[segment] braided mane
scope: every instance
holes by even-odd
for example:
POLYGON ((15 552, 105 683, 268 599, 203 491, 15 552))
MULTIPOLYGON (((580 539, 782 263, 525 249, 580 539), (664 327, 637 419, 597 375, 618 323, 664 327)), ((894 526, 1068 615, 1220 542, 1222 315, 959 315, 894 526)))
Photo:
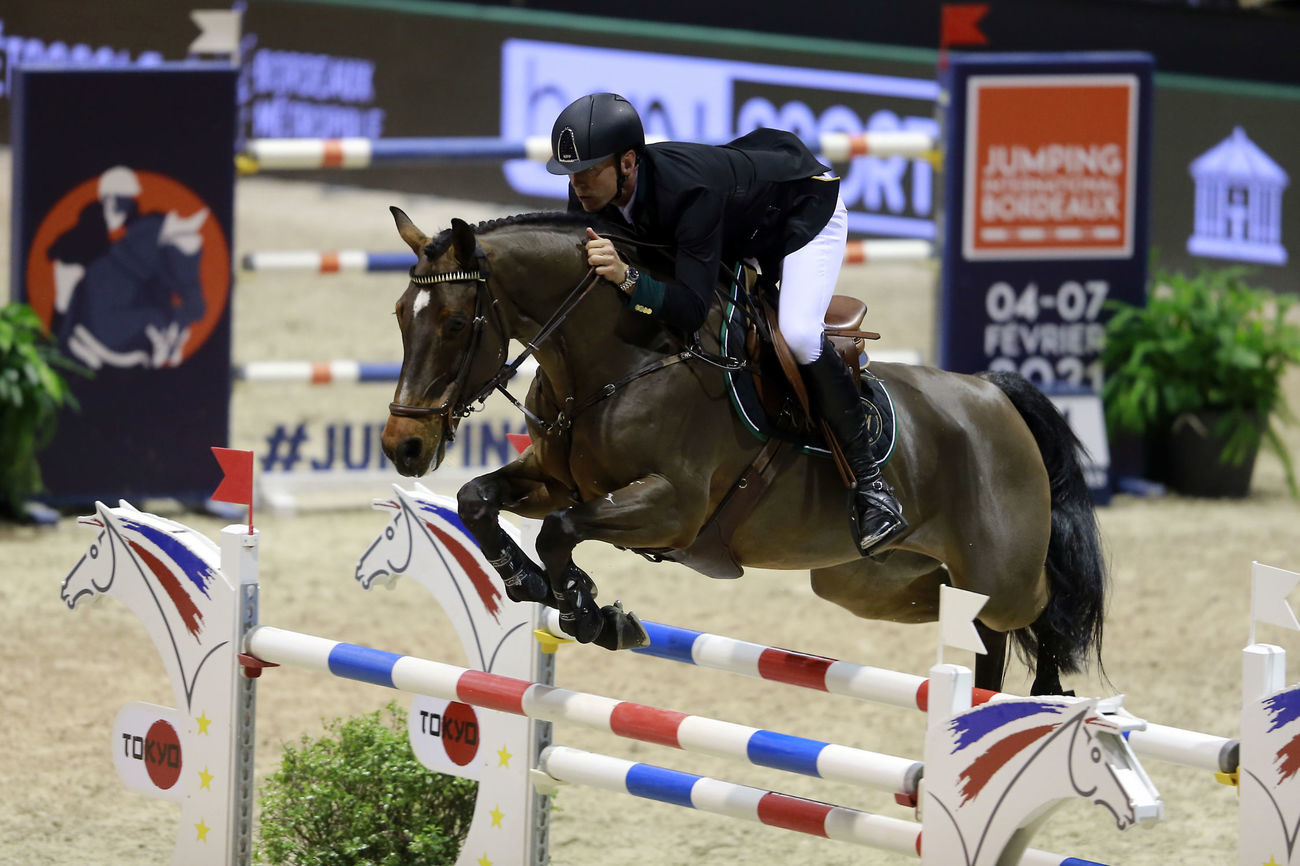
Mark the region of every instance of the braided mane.
MULTIPOLYGON (((482 221, 471 228, 477 236, 505 228, 524 226, 532 226, 564 228, 573 228, 591 225, 599 231, 602 226, 610 226, 607 222, 594 215, 580 212, 553 211, 525 213, 482 221)), ((430 241, 424 251, 427 258, 433 260, 441 256, 451 246, 451 229, 445 229, 430 241)))

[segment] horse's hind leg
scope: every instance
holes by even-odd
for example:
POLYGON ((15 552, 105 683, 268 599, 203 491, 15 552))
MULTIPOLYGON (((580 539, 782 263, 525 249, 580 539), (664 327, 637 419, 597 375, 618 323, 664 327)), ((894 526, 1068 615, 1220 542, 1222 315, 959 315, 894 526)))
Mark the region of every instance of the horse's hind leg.
POLYGON ((974 668, 974 687, 998 692, 1002 690, 1006 667, 1008 637, 1006 632, 997 632, 977 619, 974 624, 987 652, 976 656, 974 668))

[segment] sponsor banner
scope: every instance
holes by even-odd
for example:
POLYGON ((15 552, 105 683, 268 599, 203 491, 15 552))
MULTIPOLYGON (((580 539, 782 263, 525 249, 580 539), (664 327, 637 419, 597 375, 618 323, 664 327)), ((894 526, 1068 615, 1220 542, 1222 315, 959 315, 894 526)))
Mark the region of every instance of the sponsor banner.
POLYGON ((946 123, 949 147, 947 190, 954 205, 946 210, 946 236, 954 241, 944 247, 940 364, 953 371, 1012 370, 1043 387, 1063 385, 1101 390, 1100 350, 1108 299, 1143 302, 1147 261, 1147 180, 1150 158, 1151 62, 1146 55, 954 55, 949 71, 950 105, 946 123))
POLYGON ((14 297, 31 304, 63 352, 87 368, 91 377, 68 376, 80 409, 63 412, 54 441, 42 452, 41 469, 50 502, 83 503, 98 499, 164 497, 205 500, 219 479, 215 462, 203 458, 211 445, 227 443, 230 378, 230 310, 235 71, 227 67, 191 64, 144 69, 19 69, 14 76, 14 149, 15 175, 11 286, 14 297), (67 456, 84 454, 91 447, 96 460, 69 460, 67 456), (51 106, 76 106, 76 110, 51 110, 51 106))
POLYGON ((121 780, 131 790, 148 796, 180 802, 184 798, 184 787, 180 778, 183 762, 180 733, 183 729, 180 715, 176 710, 144 702, 132 702, 125 705, 116 715, 112 729, 111 746, 115 767, 121 780))
MULTIPOLYGON (((875 74, 590 46, 509 38, 501 47, 501 135, 509 141, 549 135, 556 116, 569 102, 591 91, 606 90, 623 94, 637 107, 649 136, 720 144, 762 126, 787 129, 813 143, 823 134, 903 131, 939 134, 933 108, 938 88, 932 78, 875 74)), ((858 157, 836 168, 843 173, 841 191, 850 215, 850 229, 860 232, 927 238, 934 237, 934 168, 923 159, 858 157)), ((567 178, 550 175, 541 163, 515 159, 505 164, 505 176, 516 193, 566 200, 567 178)))

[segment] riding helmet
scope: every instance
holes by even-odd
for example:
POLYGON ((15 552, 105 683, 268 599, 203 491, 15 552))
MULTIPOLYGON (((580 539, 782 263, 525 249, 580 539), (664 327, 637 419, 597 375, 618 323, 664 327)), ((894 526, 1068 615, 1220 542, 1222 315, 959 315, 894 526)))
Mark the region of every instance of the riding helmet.
POLYGON ((556 119, 551 136, 551 157, 547 163, 548 172, 558 175, 570 175, 594 166, 609 156, 620 154, 629 149, 639 149, 644 146, 644 133, 641 121, 634 107, 622 96, 612 93, 597 93, 581 97, 565 108, 556 119))

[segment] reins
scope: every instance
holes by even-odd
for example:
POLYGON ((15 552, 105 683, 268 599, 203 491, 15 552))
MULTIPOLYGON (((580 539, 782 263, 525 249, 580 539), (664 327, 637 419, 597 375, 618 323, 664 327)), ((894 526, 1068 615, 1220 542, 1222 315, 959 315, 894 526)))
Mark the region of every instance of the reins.
MULTIPOLYGON (((484 250, 476 244, 477 270, 459 270, 442 274, 416 275, 414 265, 410 270, 410 280, 420 286, 457 282, 477 282, 473 328, 469 346, 447 398, 437 406, 422 407, 396 402, 389 403, 389 413, 398 417, 417 418, 442 416, 448 442, 454 441, 454 431, 450 422, 452 417, 463 418, 480 409, 493 390, 499 391, 531 421, 547 432, 569 429, 577 416, 587 409, 612 396, 632 382, 681 362, 696 359, 729 373, 744 370, 750 366, 747 360, 707 353, 700 345, 698 331, 684 349, 607 384, 575 405, 573 396, 565 398, 565 406, 552 424, 539 417, 510 393, 507 384, 525 361, 536 353, 540 344, 549 337, 590 293, 598 281, 596 270, 592 267, 515 359, 504 363, 468 399, 458 399, 465 387, 487 320, 483 312, 484 294, 489 297, 491 309, 496 312, 497 328, 504 340, 509 341, 496 308, 498 303, 488 290, 489 271, 484 250)), ((628 237, 606 235, 613 241, 650 249, 670 249, 669 245, 650 242, 628 237)), ((739 278, 732 276, 733 286, 739 278)))

